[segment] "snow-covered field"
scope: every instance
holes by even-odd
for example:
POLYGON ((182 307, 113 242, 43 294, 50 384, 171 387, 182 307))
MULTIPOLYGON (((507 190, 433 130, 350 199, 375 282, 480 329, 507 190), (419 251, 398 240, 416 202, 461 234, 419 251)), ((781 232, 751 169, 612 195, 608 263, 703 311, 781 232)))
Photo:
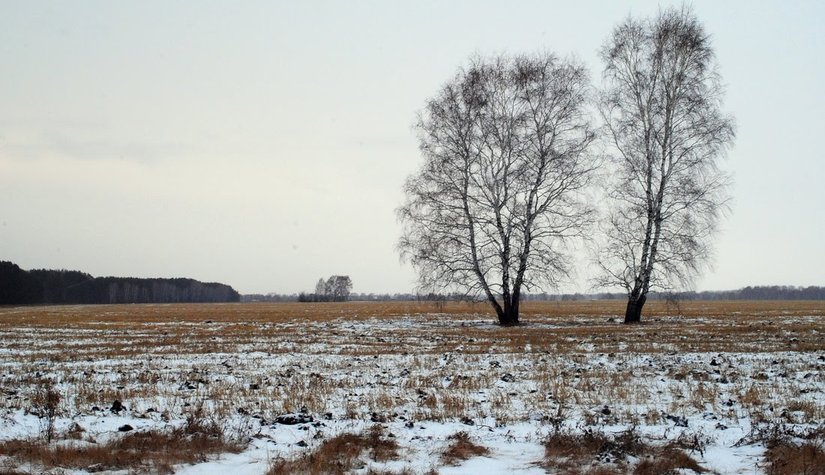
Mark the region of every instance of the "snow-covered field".
POLYGON ((325 443, 344 433, 363 434, 378 426, 397 449, 388 457, 374 457, 365 449, 337 471, 364 473, 631 473, 658 453, 651 448, 671 447, 691 457, 702 469, 721 474, 767 473, 766 448, 777 440, 822 445, 825 432, 825 303, 685 303, 678 308, 653 303, 643 325, 622 326, 620 302, 527 303, 522 327, 498 328, 481 305, 402 303, 71 306, 0 309, 0 473, 131 473, 172 471, 185 474, 262 474, 287 470, 283 464, 322 450, 325 443), (193 437, 192 421, 218 428, 228 451, 208 452, 192 461, 162 465, 147 454, 128 465, 74 455, 136 434, 167 433, 177 428, 182 438, 193 437), (611 442, 589 456, 554 450, 552 434, 577 443, 595 434, 613 442, 629 435, 645 444, 642 452, 611 442), (465 460, 445 459, 444 453, 460 431, 489 452, 465 460))

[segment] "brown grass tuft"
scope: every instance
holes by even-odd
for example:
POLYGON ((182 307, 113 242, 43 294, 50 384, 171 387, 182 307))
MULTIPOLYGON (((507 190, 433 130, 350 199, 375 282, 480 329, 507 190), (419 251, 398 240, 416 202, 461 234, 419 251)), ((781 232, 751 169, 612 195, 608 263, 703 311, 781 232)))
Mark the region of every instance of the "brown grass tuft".
POLYGON ((654 450, 652 455, 641 461, 634 469, 634 475, 675 475, 683 473, 682 469, 686 469, 691 470, 696 473, 705 473, 708 471, 702 467, 692 458, 683 451, 673 448, 668 447, 660 450, 654 450))
POLYGON ((311 452, 292 460, 280 460, 273 462, 267 475, 295 474, 304 474, 319 475, 348 473, 355 469, 360 458, 364 452, 368 452, 371 459, 380 462, 397 459, 398 444, 393 440, 385 435, 383 426, 375 425, 365 434, 345 433, 324 441, 318 448, 311 452))
POLYGON ((549 436, 545 441, 545 468, 558 470, 563 473, 572 474, 604 475, 630 472, 626 464, 628 455, 643 459, 632 472, 636 475, 649 475, 676 474, 678 469, 690 469, 697 473, 707 472, 699 464, 683 451, 674 447, 656 447, 642 441, 636 432, 632 429, 611 437, 601 432, 588 430, 580 434, 557 432, 549 436), (591 469, 582 469, 590 465, 591 469))
POLYGON ((489 449, 471 441, 469 436, 466 432, 462 431, 447 437, 451 442, 443 453, 441 457, 442 462, 447 465, 457 465, 464 461, 477 456, 489 455, 489 449))
POLYGON ((764 456, 769 465, 766 470, 767 475, 825 475, 825 451, 821 443, 806 442, 798 445, 788 441, 779 441, 769 447, 764 456))

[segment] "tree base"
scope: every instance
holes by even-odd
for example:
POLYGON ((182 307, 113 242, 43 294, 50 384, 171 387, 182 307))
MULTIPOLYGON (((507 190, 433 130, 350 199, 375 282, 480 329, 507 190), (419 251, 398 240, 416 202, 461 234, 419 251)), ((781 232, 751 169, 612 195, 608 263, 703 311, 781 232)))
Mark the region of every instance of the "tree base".
POLYGON ((635 297, 631 296, 628 300, 625 316, 624 324, 640 323, 642 309, 646 301, 646 295, 642 295, 635 297))
POLYGON ((517 326, 519 325, 519 320, 518 315, 509 315, 506 314, 502 315, 498 315, 498 322, 500 326, 508 327, 517 326))

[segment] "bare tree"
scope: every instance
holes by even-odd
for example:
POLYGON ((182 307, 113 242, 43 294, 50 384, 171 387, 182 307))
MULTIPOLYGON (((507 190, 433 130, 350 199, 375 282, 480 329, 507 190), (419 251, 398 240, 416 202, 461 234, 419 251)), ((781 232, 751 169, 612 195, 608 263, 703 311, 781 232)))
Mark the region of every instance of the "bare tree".
POLYGON ((352 287, 352 282, 349 276, 334 275, 328 279, 325 285, 325 294, 327 299, 336 302, 344 301, 348 300, 352 287))
POLYGON ((326 282, 323 278, 319 278, 318 282, 316 283, 315 292, 315 299, 318 301, 326 301, 327 291, 326 282))
POLYGON ((474 60, 438 91, 419 116, 416 126, 424 162, 419 172, 408 178, 405 188, 406 200, 397 212, 404 228, 399 244, 400 253, 417 268, 421 289, 442 292, 456 292, 488 300, 502 325, 518 325, 521 292, 539 286, 553 286, 568 273, 569 265, 565 251, 568 238, 580 235, 592 214, 582 195, 595 164, 587 149, 595 137, 585 110, 589 77, 583 65, 548 54, 535 56, 502 57, 474 60))
POLYGON ((602 50, 605 86, 599 103, 610 144, 614 180, 609 188, 609 219, 604 220, 606 240, 597 261, 603 272, 599 285, 621 285, 628 293, 625 323, 638 322, 649 290, 653 288, 668 291, 678 286, 689 285, 710 254, 709 238, 715 231, 727 200, 728 176, 717 168, 717 162, 731 145, 735 134, 732 118, 720 112, 723 93, 709 36, 690 8, 662 10, 655 19, 629 19, 615 28, 602 50))

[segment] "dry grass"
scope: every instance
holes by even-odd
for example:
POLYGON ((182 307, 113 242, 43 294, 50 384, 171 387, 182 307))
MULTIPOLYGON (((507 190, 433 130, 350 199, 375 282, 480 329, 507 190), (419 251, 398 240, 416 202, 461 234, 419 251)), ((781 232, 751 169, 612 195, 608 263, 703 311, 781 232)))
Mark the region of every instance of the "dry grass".
POLYGON ((660 475, 682 473, 677 470, 690 470, 696 473, 707 472, 697 462, 682 450, 672 445, 657 447, 644 442, 632 429, 611 437, 599 431, 587 430, 581 433, 554 432, 545 441, 545 458, 542 465, 548 469, 570 475, 581 474, 593 475, 598 474, 613 474, 632 473, 636 475, 660 475), (634 467, 629 463, 629 457, 641 459, 634 467))
POLYGON ((633 475, 675 475, 687 473, 685 470, 689 470, 695 473, 705 473, 708 471, 702 467, 691 457, 683 451, 673 448, 666 448, 658 451, 654 450, 652 455, 645 457, 633 470, 633 475))
POLYGON ((442 454, 441 459, 442 463, 449 465, 457 465, 473 457, 489 455, 489 449, 473 442, 465 431, 461 431, 448 437, 449 445, 442 454))
POLYGON ((825 425, 820 424, 818 427, 800 430, 792 425, 778 424, 772 424, 755 431, 752 435, 753 439, 763 441, 767 449, 764 456, 765 466, 765 474, 770 475, 825 475, 825 425))
POLYGON ((434 343, 418 347, 421 352, 436 353, 461 347, 463 353, 485 353, 491 345, 513 349, 531 345, 534 351, 575 352, 585 340, 601 352, 638 351, 816 351, 825 348, 825 344, 817 336, 823 329, 822 317, 825 313, 825 302, 686 302, 675 308, 662 302, 652 302, 646 305, 643 325, 628 327, 620 325, 623 303, 619 301, 525 302, 522 308, 524 325, 513 328, 497 328, 493 335, 488 327, 479 326, 479 319, 493 322, 493 316, 486 304, 448 303, 440 307, 428 302, 385 302, 234 304, 119 305, 0 308, 0 337, 4 337, 4 348, 18 350, 30 361, 75 362, 90 358, 177 354, 183 350, 189 353, 235 352, 240 347, 255 347, 275 354, 288 352, 300 345, 324 345, 348 335, 318 332, 306 334, 306 326, 333 326, 342 319, 353 322, 411 316, 425 324, 419 328, 396 331, 391 340, 378 335, 367 335, 340 348, 341 353, 368 356, 392 353, 402 345, 413 346, 423 337, 434 343), (270 339, 291 341, 294 345, 268 344, 270 339), (432 325, 448 320, 451 325, 432 325))
POLYGON ((362 455, 366 452, 371 460, 383 462, 397 458, 398 444, 392 439, 387 437, 382 426, 376 424, 365 434, 344 433, 324 441, 314 450, 291 460, 280 460, 273 462, 267 475, 299 474, 316 475, 341 474, 349 473, 354 469, 363 467, 362 455))
POLYGON ((771 475, 825 475, 825 451, 821 443, 808 442, 797 444, 787 441, 782 441, 768 448, 765 457, 767 463, 766 474, 771 475))
POLYGON ((231 452, 236 453, 243 449, 243 445, 237 442, 228 441, 220 428, 213 422, 207 422, 193 417, 188 420, 185 426, 167 432, 161 431, 141 431, 129 433, 103 444, 82 440, 61 444, 45 444, 39 440, 28 440, 14 439, 0 442, 0 454, 28 463, 34 463, 46 469, 78 469, 91 471, 114 470, 132 470, 149 471, 155 473, 173 473, 172 466, 176 464, 202 462, 216 454, 231 452))
MULTIPOLYGON (((493 386, 507 372, 535 382, 536 395, 519 396, 541 410, 555 411, 555 404, 596 404, 613 401, 642 404, 651 399, 638 378, 662 377, 660 368, 640 366, 641 362, 628 360, 621 371, 602 370, 589 364, 594 355, 619 363, 636 354, 667 354, 674 364, 662 369, 679 383, 672 389, 696 408, 718 408, 719 383, 729 382, 739 389, 738 400, 756 415, 773 402, 768 395, 780 389, 788 403, 802 409, 802 417, 812 420, 825 415, 824 407, 794 393, 808 390, 803 385, 778 379, 769 366, 754 367, 755 381, 746 378, 731 360, 713 368, 679 360, 679 353, 737 353, 806 352, 825 351, 825 302, 685 302, 677 309, 662 302, 649 303, 643 325, 621 325, 622 301, 590 302, 524 302, 524 326, 499 329, 485 304, 403 302, 129 305, 0 308, 0 336, 6 373, 0 379, 0 391, 13 387, 17 395, 0 400, 0 408, 28 410, 43 373, 60 382, 60 413, 89 413, 93 407, 106 408, 116 399, 175 417, 182 413, 182 404, 195 398, 211 400, 217 417, 235 412, 239 406, 267 418, 304 407, 317 414, 333 410, 328 397, 337 391, 350 393, 365 385, 364 375, 351 369, 379 367, 385 358, 407 361, 404 375, 383 369, 382 389, 346 404, 348 417, 366 418, 412 402, 418 407, 415 417, 439 421, 468 418, 521 419, 507 410, 510 396, 490 391, 488 408, 473 406, 468 395, 493 386), (312 370, 298 363, 272 368, 275 374, 263 378, 256 370, 297 354, 313 361, 312 370), (516 356, 537 371, 518 374, 507 363, 516 356), (200 367, 185 367, 181 362, 201 357, 200 367), (473 369, 468 373, 456 372, 456 364, 473 369), (382 325, 382 332, 370 331, 369 325, 382 325), (395 388, 385 384, 400 375, 395 388), (225 382, 228 373, 240 383, 225 382), (112 361, 101 369, 96 361, 112 361)), ((632 423, 629 416, 618 421, 632 423)))

